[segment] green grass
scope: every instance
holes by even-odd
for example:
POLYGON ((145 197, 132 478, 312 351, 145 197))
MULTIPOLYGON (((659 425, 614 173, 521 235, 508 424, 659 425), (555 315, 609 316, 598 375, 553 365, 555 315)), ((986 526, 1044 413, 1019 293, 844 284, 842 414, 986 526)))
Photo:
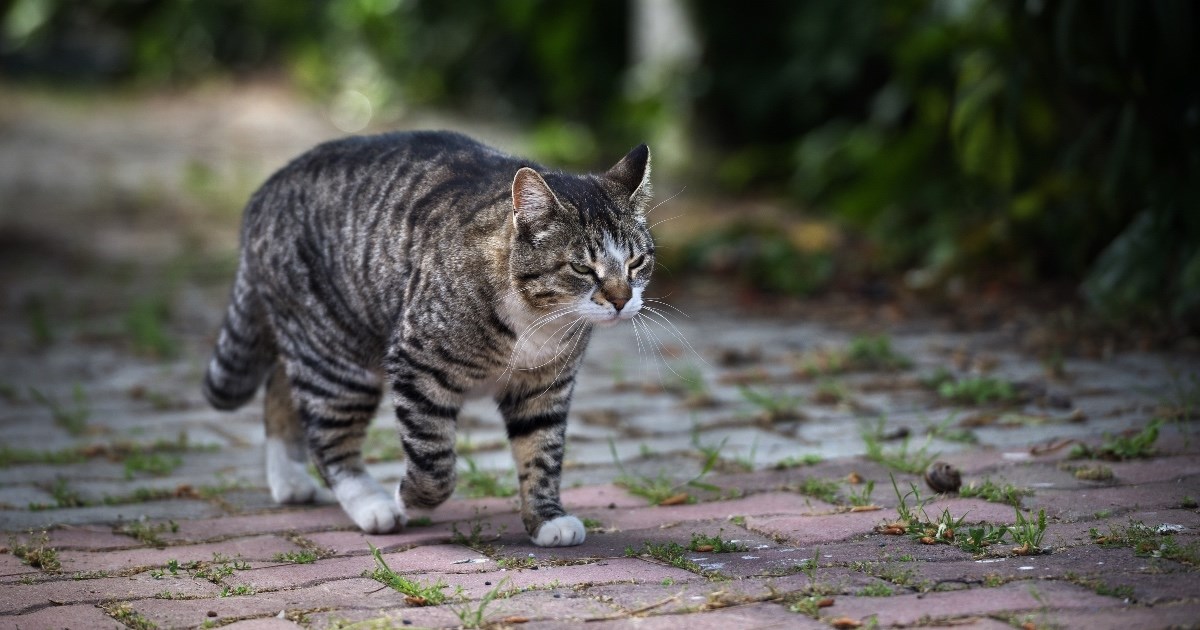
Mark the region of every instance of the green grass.
POLYGON ((866 448, 865 456, 869 459, 892 469, 911 474, 922 474, 941 452, 929 452, 932 436, 928 436, 923 444, 915 450, 910 450, 910 440, 907 436, 903 438, 899 446, 894 448, 884 448, 883 431, 886 421, 881 417, 875 425, 864 424, 860 429, 860 433, 866 448))
POLYGON ((496 564, 502 569, 510 570, 525 569, 535 569, 539 566, 535 557, 523 556, 518 555, 499 558, 496 564))
POLYGON ((845 354, 849 366, 854 369, 865 370, 896 370, 905 369, 911 366, 911 361, 906 357, 898 353, 893 349, 890 337, 883 335, 873 336, 865 335, 853 337, 845 354))
POLYGON ((59 559, 57 550, 50 546, 48 533, 44 531, 36 535, 31 532, 25 540, 19 540, 13 535, 9 540, 9 546, 12 554, 26 564, 50 573, 56 573, 61 570, 61 563, 59 559))
POLYGON ((1006 504, 1016 507, 1021 507, 1022 497, 1033 496, 1033 491, 1028 488, 1018 487, 1011 484, 997 484, 986 477, 982 482, 972 482, 959 488, 959 496, 967 498, 977 497, 990 502, 1006 504))
POLYGON ((163 547, 167 544, 160 538, 160 534, 167 532, 176 533, 179 528, 178 524, 171 520, 166 523, 151 524, 143 521, 133 521, 125 524, 115 529, 116 533, 132 536, 143 543, 158 547, 163 547))
POLYGON ((977 554, 985 552, 989 547, 1003 543, 1009 531, 1005 526, 998 527, 987 523, 968 527, 965 532, 959 532, 959 548, 970 553, 977 554))
POLYGON ((51 398, 36 388, 29 389, 32 399, 49 410, 55 423, 73 435, 81 435, 87 431, 87 420, 91 414, 86 394, 81 385, 75 383, 70 403, 63 403, 51 398))
MULTIPOLYGON (((491 525, 480 519, 471 520, 470 529, 465 534, 457 528, 457 522, 451 524, 451 542, 455 544, 461 544, 489 556, 496 553, 495 545, 485 540, 483 533, 484 528, 491 529, 491 525)), ((492 539, 497 538, 503 530, 503 525, 501 531, 488 537, 492 539)))
POLYGON ((123 463, 124 469, 124 475, 127 480, 132 479, 139 473, 143 473, 159 477, 167 476, 182 465, 182 458, 177 455, 169 453, 149 452, 138 450, 126 456, 123 463))
POLYGON ((465 605, 454 612, 459 618, 463 628, 470 629, 482 628, 489 625, 485 619, 485 611, 487 607, 492 601, 501 596, 501 590, 505 584, 510 578, 506 577, 500 581, 480 599, 479 603, 475 606, 465 605))
POLYGON ((713 579, 717 579, 722 576, 718 572, 705 570, 695 562, 687 558, 688 548, 674 542, 668 542, 659 544, 648 542, 643 543, 641 551, 627 548, 624 554, 628 557, 636 557, 640 555, 646 555, 661 561, 671 566, 713 579))
POLYGON ((1152 457, 1156 452, 1155 445, 1157 441, 1162 420, 1157 418, 1135 435, 1129 436, 1114 436, 1106 433, 1103 443, 1098 447, 1094 448, 1081 444, 1075 445, 1069 455, 1070 458, 1086 458, 1119 461, 1152 457))
POLYGON ((723 528, 717 536, 706 536, 702 534, 692 533, 688 549, 694 552, 721 553, 742 552, 748 550, 748 547, 742 543, 729 540, 725 540, 719 535, 723 533, 723 528))
POLYGON ((166 295, 143 296, 131 302, 125 315, 124 324, 126 333, 135 352, 161 359, 168 359, 176 357, 179 351, 178 341, 166 330, 171 316, 170 298, 166 295))
POLYGON ((45 348, 54 342, 56 336, 49 320, 50 307, 46 297, 35 294, 28 296, 23 305, 23 309, 30 336, 38 348, 45 348))
POLYGON ((318 559, 318 555, 314 552, 308 549, 295 552, 284 552, 275 554, 274 559, 278 561, 296 564, 309 564, 313 563, 318 559))
POLYGON ((886 584, 871 584, 860 589, 855 595, 869 597, 889 597, 895 595, 895 590, 890 586, 886 584))
POLYGON ((682 497, 680 502, 693 503, 697 500, 684 489, 693 488, 714 492, 720 492, 720 488, 702 481, 716 466, 720 460, 720 450, 724 442, 716 447, 701 448, 703 463, 698 474, 683 482, 677 482, 667 477, 661 469, 655 477, 631 474, 625 469, 618 456, 614 442, 610 439, 609 444, 614 463, 621 473, 613 483, 627 489, 630 493, 643 498, 655 506, 667 501, 675 502, 682 497))
POLYGON ((460 460, 465 463, 467 469, 459 471, 458 480, 458 487, 467 498, 497 497, 509 497, 515 495, 517 491, 516 487, 501 480, 497 474, 491 472, 479 470, 472 458, 463 456, 460 460))
POLYGON ((776 470, 785 470, 798 467, 815 465, 824 461, 822 456, 817 454, 806 454, 802 456, 789 456, 774 464, 772 468, 776 470))
POLYGON ((131 630, 155 630, 159 627, 150 620, 136 612, 130 602, 115 602, 101 606, 107 614, 131 630))
POLYGON ((1040 552, 1042 543, 1047 527, 1045 509, 1040 509, 1036 519, 1031 516, 1027 518, 1019 509, 1015 509, 1016 521, 1014 525, 1008 528, 1013 540, 1023 552, 1017 551, 1021 555, 1027 555, 1040 552))
POLYGON ((1006 404, 1017 401, 1017 394, 1012 384, 1007 381, 990 377, 966 377, 958 380, 944 380, 936 388, 939 396, 946 400, 962 404, 975 405, 984 405, 992 403, 1006 404))
POLYGON ((444 592, 448 586, 444 581, 440 580, 431 585, 424 584, 418 581, 412 580, 394 572, 387 564, 378 548, 368 542, 369 547, 376 564, 375 568, 365 575, 407 596, 406 600, 410 605, 419 606, 435 606, 444 603, 448 597, 444 592))
POLYGON ((893 349, 890 337, 883 335, 875 336, 861 335, 853 338, 845 348, 834 350, 824 350, 804 356, 795 370, 798 375, 805 377, 826 376, 854 371, 891 371, 905 369, 912 366, 910 360, 893 349))
POLYGON ((761 391, 742 385, 739 390, 744 399, 759 409, 761 417, 768 422, 774 422, 801 418, 798 408, 805 401, 802 395, 789 395, 781 391, 761 391))
POLYGON ((982 553, 992 546, 1003 543, 1008 536, 1018 547, 1012 551, 1018 555, 1032 555, 1042 552, 1041 546, 1047 527, 1045 511, 1040 509, 1036 516, 1025 514, 1015 505, 1015 523, 1010 526, 999 526, 988 523, 964 526, 966 515, 955 518, 946 509, 935 519, 931 519, 924 509, 926 500, 922 499, 916 484, 910 483, 910 490, 902 495, 893 475, 891 481, 898 500, 898 522, 885 528, 885 533, 902 533, 925 544, 951 544, 971 553, 982 553), (894 526, 900 527, 903 531, 888 531, 894 526), (909 505, 910 498, 914 501, 914 506, 909 505))
POLYGON ((873 480, 866 481, 861 490, 857 491, 853 487, 847 489, 847 497, 851 505, 862 507, 873 505, 871 498, 875 485, 873 480))
POLYGON ((806 477, 804 480, 796 484, 788 484, 787 489, 834 504, 838 503, 837 494, 840 488, 838 482, 831 480, 814 477, 806 477))
POLYGON ((224 585, 218 595, 220 598, 235 596, 253 595, 256 591, 249 585, 242 584, 233 586, 228 585, 224 585))
POLYGON ((1179 544, 1172 533, 1167 531, 1162 532, 1139 521, 1130 520, 1125 527, 1110 527, 1108 533, 1102 535, 1094 527, 1090 532, 1091 537, 1095 543, 1105 547, 1131 547, 1138 556, 1162 558, 1176 561, 1196 567, 1200 565, 1200 541, 1194 540, 1186 545, 1179 544))
POLYGON ((56 477, 54 484, 48 489, 55 500, 54 505, 31 504, 28 509, 37 510, 51 508, 61 508, 82 507, 88 504, 76 491, 70 488, 68 480, 64 477, 56 477))

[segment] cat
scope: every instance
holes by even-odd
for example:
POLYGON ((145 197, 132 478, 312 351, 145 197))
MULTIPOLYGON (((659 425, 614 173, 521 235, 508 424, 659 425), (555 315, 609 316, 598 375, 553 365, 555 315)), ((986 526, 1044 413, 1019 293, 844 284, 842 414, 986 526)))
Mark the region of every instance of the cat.
POLYGON ((232 411, 251 399, 265 379, 266 469, 272 497, 279 503, 310 503, 319 491, 305 469, 309 456, 345 512, 366 533, 392 532, 406 524, 406 507, 434 508, 451 496, 456 484, 455 423, 465 398, 492 395, 502 415, 518 474, 522 521, 533 543, 544 547, 582 544, 586 528, 560 504, 560 485, 567 415, 576 375, 593 328, 635 318, 654 267, 655 249, 645 217, 651 196, 649 149, 640 144, 605 173, 578 175, 546 169, 453 132, 400 132, 331 141, 308 151, 274 174, 250 199, 244 212, 239 263, 231 299, 203 382, 205 396, 215 408, 232 411), (394 495, 390 497, 364 466, 360 447, 382 396, 384 381, 390 383, 407 469, 394 495))

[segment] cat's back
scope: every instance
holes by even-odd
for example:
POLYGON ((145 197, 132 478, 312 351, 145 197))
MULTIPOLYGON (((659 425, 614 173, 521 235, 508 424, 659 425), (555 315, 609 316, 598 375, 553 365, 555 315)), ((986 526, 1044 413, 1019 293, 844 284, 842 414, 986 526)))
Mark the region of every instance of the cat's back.
POLYGON ((451 197, 466 205, 486 205, 509 192, 513 174, 523 166, 537 166, 528 161, 516 158, 459 133, 446 131, 408 131, 342 138, 321 144, 299 156, 267 180, 246 209, 247 228, 258 222, 294 218, 307 222, 329 213, 360 215, 378 213, 428 215, 438 210, 451 197))

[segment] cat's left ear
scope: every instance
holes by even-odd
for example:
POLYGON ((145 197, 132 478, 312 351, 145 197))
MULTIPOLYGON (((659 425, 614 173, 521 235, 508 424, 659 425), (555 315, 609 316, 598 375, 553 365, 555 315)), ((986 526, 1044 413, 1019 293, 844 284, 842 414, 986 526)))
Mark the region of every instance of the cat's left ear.
POLYGON ((644 210, 651 198, 650 168, 650 152, 646 144, 641 144, 632 150, 614 166, 606 172, 605 177, 618 184, 627 195, 634 208, 640 211, 644 210))

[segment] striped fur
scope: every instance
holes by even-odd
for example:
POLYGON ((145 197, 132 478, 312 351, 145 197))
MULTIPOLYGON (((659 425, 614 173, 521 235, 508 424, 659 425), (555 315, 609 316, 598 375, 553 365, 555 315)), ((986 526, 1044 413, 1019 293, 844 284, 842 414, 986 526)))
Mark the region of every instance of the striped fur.
POLYGON ((218 409, 234 409, 249 400, 269 374, 266 408, 268 476, 274 498, 282 502, 310 501, 317 490, 300 474, 309 456, 348 514, 366 531, 389 531, 404 524, 406 506, 435 507, 455 490, 455 419, 465 398, 482 393, 493 394, 504 417, 520 481, 523 520, 534 543, 550 545, 577 544, 583 540, 582 524, 565 512, 558 496, 566 422, 575 376, 593 327, 633 318, 653 268, 654 248, 643 216, 650 198, 648 150, 640 145, 605 174, 575 175, 550 171, 450 132, 415 132, 351 138, 320 145, 273 175, 251 199, 245 213, 240 264, 229 308, 204 381, 205 396, 218 409), (408 468, 394 499, 384 495, 362 464, 361 445, 387 383, 390 389, 408 468))

